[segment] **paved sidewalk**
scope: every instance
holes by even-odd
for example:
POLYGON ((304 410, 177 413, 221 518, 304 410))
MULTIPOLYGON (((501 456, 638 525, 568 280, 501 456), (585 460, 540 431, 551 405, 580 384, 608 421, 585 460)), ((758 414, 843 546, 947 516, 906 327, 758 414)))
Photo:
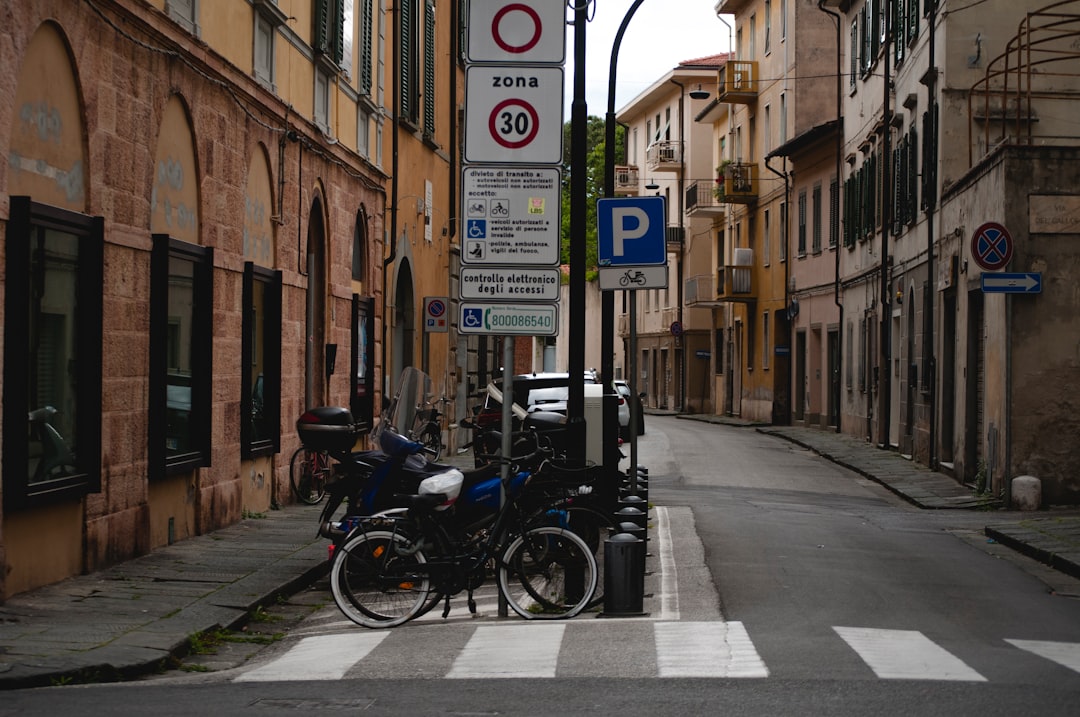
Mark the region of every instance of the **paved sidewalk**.
MULTIPOLYGON (((119 680, 154 672, 187 651, 191 636, 221 628, 237 628, 245 623, 253 610, 312 583, 326 571, 327 541, 315 535, 320 506, 289 506, 203 536, 189 539, 111 568, 14 596, 0 607, 0 690, 73 682, 119 680)), ((949 477, 849 437, 822 430, 741 424, 745 427, 798 443, 887 487, 925 509, 993 508, 949 477)), ((1080 578, 1080 516, 1046 511, 1038 513, 987 512, 987 535, 1063 571, 1080 578)), ((453 457, 468 466, 469 456, 453 457)), ((732 422, 712 417, 711 422, 732 422)))

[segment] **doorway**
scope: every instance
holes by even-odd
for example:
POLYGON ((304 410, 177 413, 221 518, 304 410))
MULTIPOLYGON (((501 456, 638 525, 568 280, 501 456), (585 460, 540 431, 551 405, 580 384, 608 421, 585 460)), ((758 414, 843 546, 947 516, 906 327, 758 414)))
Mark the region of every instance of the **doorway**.
POLYGON ((317 194, 310 209, 306 251, 307 287, 305 314, 305 408, 327 404, 326 378, 324 374, 325 353, 326 287, 325 226, 321 196, 317 194))

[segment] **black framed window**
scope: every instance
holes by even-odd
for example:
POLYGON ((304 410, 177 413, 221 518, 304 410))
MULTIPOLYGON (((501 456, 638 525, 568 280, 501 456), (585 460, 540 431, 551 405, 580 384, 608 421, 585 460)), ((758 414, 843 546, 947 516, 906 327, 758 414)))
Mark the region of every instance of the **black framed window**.
POLYGON ((374 404, 374 298, 354 294, 352 298, 353 315, 352 328, 352 345, 353 367, 350 373, 352 396, 350 403, 350 409, 356 422, 363 432, 372 429, 374 416, 373 410, 374 404))
POLYGON ((280 449, 281 297, 282 273, 256 266, 250 261, 244 266, 243 285, 242 358, 241 429, 242 454, 245 458, 276 453, 280 449))
POLYGON ((182 473, 210 464, 211 428, 212 347, 213 339, 212 314, 213 301, 212 284, 213 250, 178 240, 166 235, 154 234, 151 258, 150 389, 148 453, 152 477, 182 473))
POLYGON ((103 220, 34 202, 28 197, 11 197, 6 242, 3 402, 3 477, 5 510, 76 499, 100 489, 102 380, 103 252, 103 220))

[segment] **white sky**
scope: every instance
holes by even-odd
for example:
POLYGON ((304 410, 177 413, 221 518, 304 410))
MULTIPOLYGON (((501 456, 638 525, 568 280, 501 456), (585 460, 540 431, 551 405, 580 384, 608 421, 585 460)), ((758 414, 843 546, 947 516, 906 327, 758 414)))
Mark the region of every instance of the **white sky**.
MULTIPOLYGON (((715 15, 716 0, 644 0, 630 21, 624 34, 617 59, 615 112, 617 112, 658 79, 683 61, 727 52, 729 40, 729 28, 715 15)), ((634 0, 592 0, 595 11, 586 31, 586 92, 587 114, 604 118, 607 111, 608 97, 608 80, 612 47, 617 31, 634 0)), ((565 93, 564 118, 570 120, 574 85, 574 27, 568 27, 566 38, 565 93)), ((725 19, 733 25, 734 18, 726 14, 725 19)), ((572 10, 567 9, 568 18, 573 16, 572 10)))

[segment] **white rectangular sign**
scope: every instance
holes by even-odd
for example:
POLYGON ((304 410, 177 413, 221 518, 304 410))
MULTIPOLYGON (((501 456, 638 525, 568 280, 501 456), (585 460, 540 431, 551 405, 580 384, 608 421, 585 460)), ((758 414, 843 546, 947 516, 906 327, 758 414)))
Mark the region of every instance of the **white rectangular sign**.
POLYGON ((558 168, 518 166, 472 166, 463 170, 462 193, 464 228, 462 263, 468 265, 512 265, 557 266, 560 258, 560 224, 561 172, 558 168))
POLYGON ((465 301, 474 300, 546 301, 558 301, 561 281, 561 273, 558 268, 540 268, 494 267, 473 268, 463 267, 460 273, 460 298, 465 301))
POLYGON ((633 266, 599 267, 599 285, 601 290, 631 290, 668 288, 668 267, 664 265, 648 265, 646 266, 633 266))
POLYGON ((563 123, 563 67, 516 65, 491 66, 474 64, 466 69, 466 105, 464 162, 469 163, 489 163, 558 164, 563 161, 562 135, 563 123))
POLYGON ((469 303, 462 302, 459 306, 459 333, 466 334, 557 336, 559 327, 558 314, 558 306, 542 304, 524 305, 469 303))
POLYGON ((479 62, 563 63, 565 59, 566 17, 566 4, 560 0, 470 0, 468 14, 467 60, 474 63, 479 62))

